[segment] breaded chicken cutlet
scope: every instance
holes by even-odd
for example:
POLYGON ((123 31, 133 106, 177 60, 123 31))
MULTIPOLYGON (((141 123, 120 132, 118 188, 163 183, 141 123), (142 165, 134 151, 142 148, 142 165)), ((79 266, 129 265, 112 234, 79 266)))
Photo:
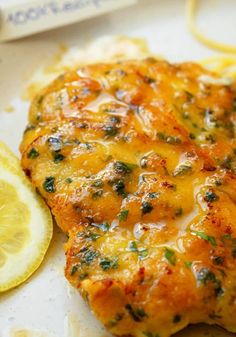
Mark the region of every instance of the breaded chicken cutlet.
POLYGON ((50 207, 57 223, 69 237, 66 247, 66 276, 72 285, 78 289, 100 321, 116 336, 149 337, 167 337, 191 323, 205 322, 211 324, 217 324, 236 333, 236 141, 235 136, 236 114, 236 85, 194 63, 171 64, 151 58, 144 60, 105 64, 88 65, 65 73, 38 94, 33 101, 30 111, 29 120, 21 146, 22 166, 29 178, 50 207))

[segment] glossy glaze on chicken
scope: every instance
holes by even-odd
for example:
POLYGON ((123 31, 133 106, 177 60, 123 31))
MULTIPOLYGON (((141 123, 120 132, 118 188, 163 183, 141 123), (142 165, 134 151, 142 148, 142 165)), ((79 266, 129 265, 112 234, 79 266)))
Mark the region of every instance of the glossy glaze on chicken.
POLYGON ((115 335, 141 337, 167 337, 191 323, 204 322, 218 324, 236 333, 236 145, 235 134, 236 112, 235 85, 193 63, 171 64, 150 58, 142 61, 129 61, 113 64, 98 64, 86 66, 67 72, 38 94, 31 106, 28 124, 21 147, 23 168, 35 186, 48 204, 58 224, 69 237, 66 247, 67 264, 65 271, 68 280, 77 287, 101 322, 115 335))

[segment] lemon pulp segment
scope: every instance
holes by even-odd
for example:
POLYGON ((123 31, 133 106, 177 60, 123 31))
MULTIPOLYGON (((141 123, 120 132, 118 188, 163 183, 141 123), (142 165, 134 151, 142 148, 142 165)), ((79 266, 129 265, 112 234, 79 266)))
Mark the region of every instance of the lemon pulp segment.
POLYGON ((52 235, 52 220, 50 212, 44 203, 33 189, 21 170, 19 162, 16 156, 2 143, 0 143, 0 292, 7 290, 18 285, 27 279, 38 267, 42 261, 50 242, 52 235))

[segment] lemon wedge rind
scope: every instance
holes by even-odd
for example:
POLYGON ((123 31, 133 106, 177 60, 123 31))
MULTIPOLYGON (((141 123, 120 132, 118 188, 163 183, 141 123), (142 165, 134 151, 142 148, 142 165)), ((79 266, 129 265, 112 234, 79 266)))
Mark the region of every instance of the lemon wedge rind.
POLYGON ((4 206, 5 208, 0 215, 0 235, 5 232, 8 242, 4 242, 4 239, 0 239, 0 252, 3 262, 0 266, 0 292, 8 290, 24 282, 40 265, 45 255, 52 237, 53 227, 52 215, 42 199, 38 196, 20 168, 20 163, 16 156, 2 143, 0 143, 0 185, 10 187, 4 191, 0 191, 6 200, 4 206), (21 223, 11 223, 18 217, 27 217, 28 220, 21 223), (17 197, 13 201, 12 195, 9 191, 14 189, 17 197), (15 236, 11 239, 11 231, 15 236), (12 200, 8 201, 8 195, 12 200), (9 219, 9 229, 8 227, 8 221, 5 219, 9 219), (17 244, 14 249, 14 241, 17 244), (22 240, 22 247, 18 247, 17 245, 21 245, 22 240), (11 252, 11 244, 13 248, 11 252), (27 212, 24 212, 27 208, 27 212))

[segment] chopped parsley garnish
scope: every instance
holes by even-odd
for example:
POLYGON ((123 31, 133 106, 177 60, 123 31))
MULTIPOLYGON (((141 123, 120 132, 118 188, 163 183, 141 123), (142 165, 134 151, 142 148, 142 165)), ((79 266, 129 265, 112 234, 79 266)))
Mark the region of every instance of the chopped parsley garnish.
POLYGON ((166 247, 164 251, 164 255, 167 260, 171 265, 175 265, 177 260, 175 253, 175 251, 166 247))
POLYGON ((133 252, 138 252, 138 247, 136 242, 134 241, 132 241, 129 245, 129 250, 133 252))
POLYGON ((213 236, 208 235, 204 232, 192 230, 190 231, 195 234, 197 236, 201 238, 206 241, 207 241, 214 247, 218 246, 217 245, 215 237, 213 236))
POLYGON ((141 260, 146 258, 148 255, 148 250, 144 248, 140 248, 138 251, 138 255, 141 260))
POLYGON ((106 258, 101 258, 101 260, 99 264, 101 268, 105 271, 112 269, 117 269, 119 265, 118 264, 118 259, 116 258, 112 259, 106 258))
POLYGON ((27 158, 32 159, 34 159, 38 157, 39 156, 39 152, 34 148, 33 148, 28 152, 27 157, 27 158))
POLYGON ((118 215, 118 219, 121 221, 125 221, 126 220, 128 216, 129 210, 122 210, 118 215))
POLYGON ((183 214, 183 209, 184 208, 180 207, 178 208, 177 208, 175 212, 175 216, 179 217, 180 216, 183 214))
POLYGON ((148 193, 148 198, 152 199, 156 199, 159 195, 159 193, 157 192, 152 192, 148 193))
POLYGON ((222 236, 222 241, 224 244, 225 245, 231 249, 231 254, 234 259, 236 258, 236 238, 234 238, 230 235, 232 234, 227 234, 222 236))
POLYGON ((222 256, 214 256, 212 259, 213 264, 218 265, 222 265, 224 261, 224 257, 222 256))
POLYGON ((127 163, 119 161, 116 161, 114 164, 114 168, 116 172, 116 173, 121 174, 128 174, 132 172, 132 170, 138 167, 136 164, 127 163))
POLYGON ((74 265, 71 270, 70 276, 71 275, 72 276, 76 273, 78 269, 78 265, 74 265))
POLYGON ((79 275, 79 280, 81 281, 85 279, 87 276, 88 278, 88 273, 86 272, 79 275))
POLYGON ((65 156, 63 154, 56 152, 53 153, 54 162, 57 163, 58 163, 64 160, 65 158, 65 156))
POLYGON ((102 191, 101 189, 97 191, 92 194, 92 199, 95 200, 99 199, 103 194, 103 189, 102 191))
POLYGON ((136 242, 135 241, 131 241, 133 242, 130 242, 129 247, 128 246, 129 251, 133 252, 138 253, 138 256, 140 260, 145 259, 148 255, 148 250, 145 248, 138 248, 138 246, 136 242))
POLYGON ((101 235, 97 233, 89 231, 84 231, 80 232, 76 235, 79 237, 81 237, 92 241, 96 241, 97 239, 101 237, 101 235))
POLYGON ((193 262, 189 261, 185 261, 184 263, 186 267, 187 268, 191 268, 193 262))
POLYGON ((156 82, 156 80, 148 76, 146 76, 145 75, 144 80, 147 84, 152 84, 156 82))
POLYGON ((151 212, 153 210, 153 206, 150 202, 146 201, 144 201, 143 203, 142 201, 141 208, 142 214, 146 214, 151 212))
POLYGON ((91 232, 90 234, 89 232, 89 238, 93 241, 95 241, 101 237, 101 235, 96 233, 91 232))
POLYGON ((70 184, 71 183, 73 182, 73 179, 69 177, 68 178, 67 177, 65 181, 70 184))
POLYGON ((173 323, 177 323, 181 321, 181 315, 177 314, 176 314, 173 319, 173 323))
POLYGON ((212 144, 214 144, 216 142, 216 138, 215 135, 211 134, 207 135, 206 135, 205 139, 211 143, 212 144))
POLYGON ((123 180, 116 180, 112 182, 111 183, 113 187, 113 189, 117 194, 118 195, 124 197, 128 196, 127 195, 126 191, 125 190, 125 185, 123 180))
POLYGON ((124 316, 124 314, 122 313, 117 313, 114 318, 115 319, 110 320, 108 323, 109 327, 113 327, 117 325, 122 319, 124 316))
POLYGON ((230 155, 226 155, 220 165, 222 168, 230 170, 232 169, 233 157, 230 155))
POLYGON ((44 182, 43 184, 43 188, 44 188, 46 192, 51 193, 52 193, 56 192, 55 183, 55 177, 49 176, 51 177, 46 177, 44 182))
POLYGON ((197 280, 203 284, 205 285, 209 282, 211 282, 214 284, 215 294, 217 296, 219 296, 223 294, 224 292, 221 286, 221 282, 215 275, 212 271, 205 267, 204 267, 200 269, 197 274, 197 280))
POLYGON ((105 135, 111 137, 116 136, 118 132, 118 128, 116 126, 110 125, 112 126, 105 126, 103 129, 105 133, 105 135))
POLYGON ((94 187, 99 187, 97 188, 102 187, 104 186, 102 185, 104 185, 102 180, 98 179, 99 180, 95 180, 92 184, 91 186, 94 187))
POLYGON ((133 320, 137 322, 141 322, 145 317, 149 317, 148 316, 145 312, 143 308, 138 308, 134 309, 131 305, 132 304, 127 304, 125 307, 128 312, 133 319, 133 320))
POLYGON ((223 183, 222 179, 218 178, 216 178, 215 181, 215 185, 217 186, 221 186, 223 183))
POLYGON ((80 260, 82 264, 90 265, 97 256, 98 258, 98 252, 92 249, 90 249, 87 247, 80 249, 80 260))
POLYGON ((216 194, 216 193, 212 191, 208 191, 205 193, 204 200, 207 202, 214 202, 218 200, 219 198, 216 194))

